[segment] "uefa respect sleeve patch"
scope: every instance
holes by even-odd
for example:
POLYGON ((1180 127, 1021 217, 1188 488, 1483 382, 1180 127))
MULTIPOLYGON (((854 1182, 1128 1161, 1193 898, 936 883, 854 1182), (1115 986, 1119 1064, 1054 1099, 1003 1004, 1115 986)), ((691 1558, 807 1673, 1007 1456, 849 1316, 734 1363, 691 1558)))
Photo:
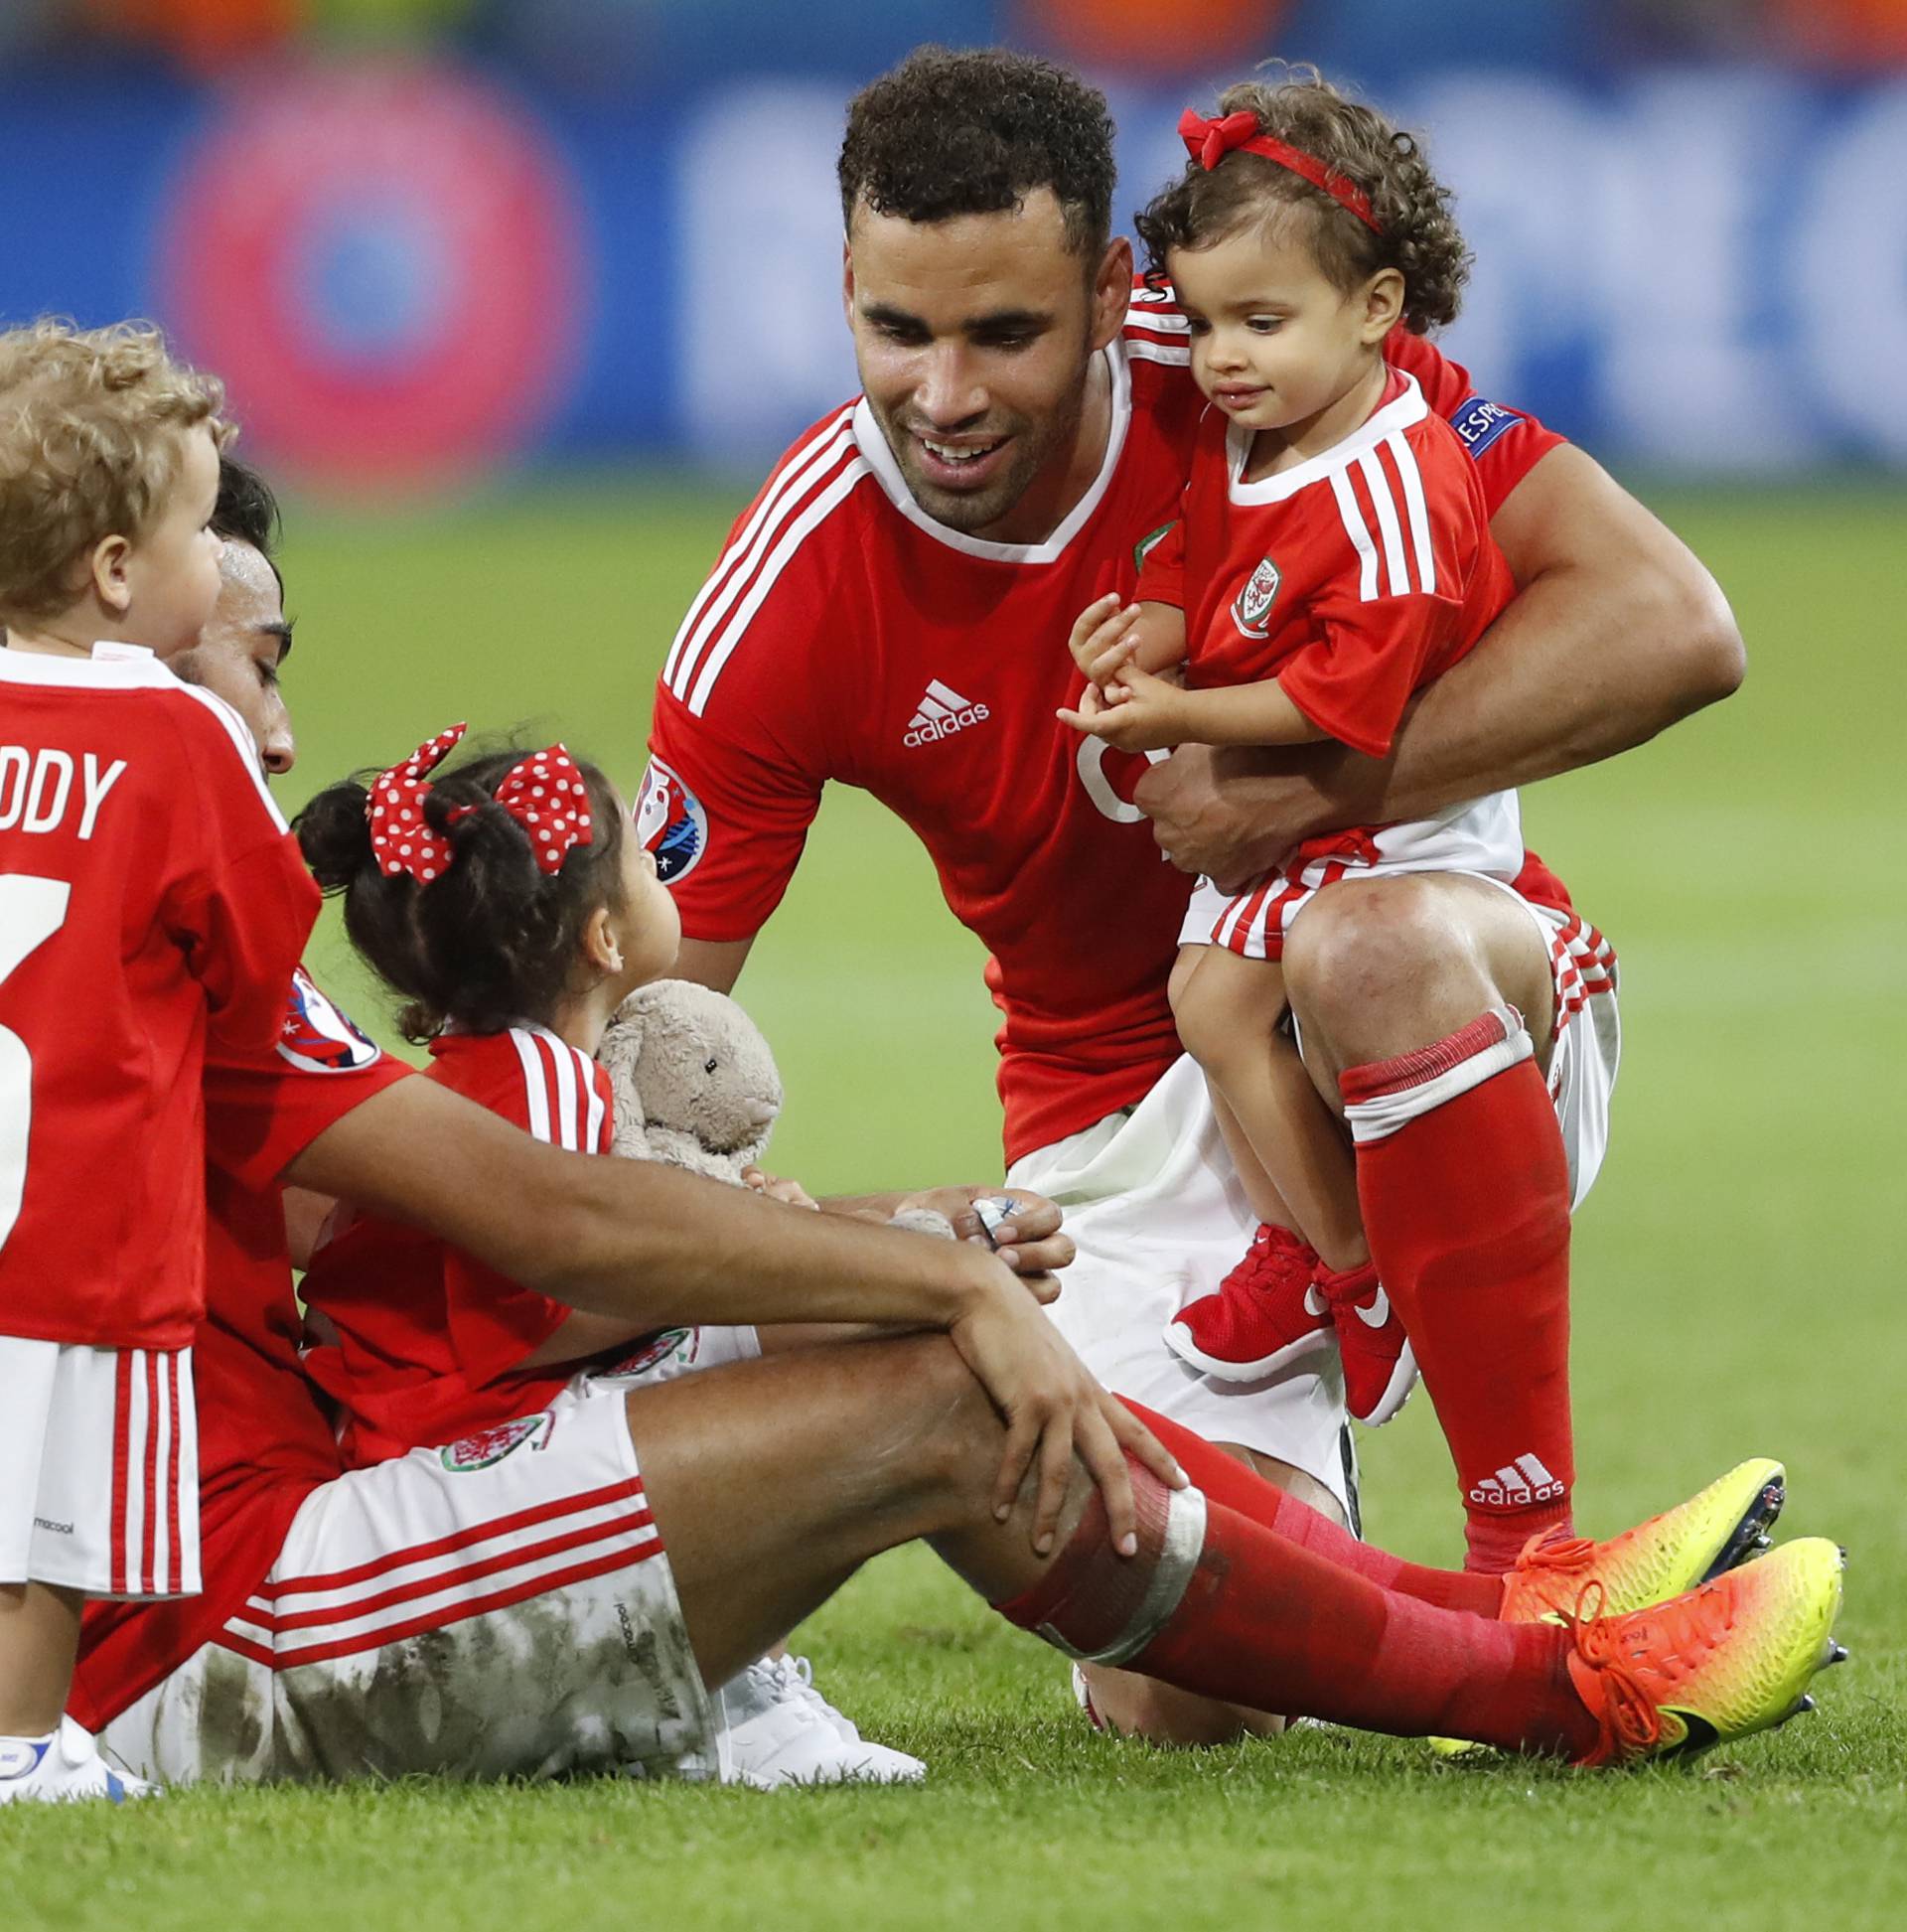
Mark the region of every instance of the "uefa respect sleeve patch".
POLYGON ((1490 446, 1510 429, 1528 419, 1520 413, 1478 396, 1473 396, 1464 402, 1449 420, 1473 460, 1479 458, 1490 446))

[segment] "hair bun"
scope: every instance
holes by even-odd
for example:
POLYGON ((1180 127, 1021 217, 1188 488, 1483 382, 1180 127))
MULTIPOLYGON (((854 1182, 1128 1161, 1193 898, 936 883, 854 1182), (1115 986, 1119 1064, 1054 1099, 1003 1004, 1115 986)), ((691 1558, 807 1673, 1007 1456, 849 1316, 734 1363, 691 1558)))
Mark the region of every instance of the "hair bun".
POLYGON ((306 862, 320 886, 327 891, 343 891, 367 871, 376 871, 367 813, 368 793, 357 780, 345 780, 317 794, 297 816, 292 824, 306 862))

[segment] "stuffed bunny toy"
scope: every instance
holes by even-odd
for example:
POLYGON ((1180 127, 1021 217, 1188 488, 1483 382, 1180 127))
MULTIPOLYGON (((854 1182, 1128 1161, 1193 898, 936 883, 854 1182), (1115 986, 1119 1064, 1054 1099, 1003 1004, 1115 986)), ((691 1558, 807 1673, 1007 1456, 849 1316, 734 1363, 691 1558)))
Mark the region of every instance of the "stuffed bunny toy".
MULTIPOLYGON (((735 1000, 689 980, 660 979, 638 989, 625 1000, 604 1035, 596 1057, 610 1074, 615 1099, 613 1152, 657 1160, 739 1186, 745 1169, 760 1162, 785 1097, 780 1076, 766 1039, 735 1000)), ((908 1209, 893 1217, 895 1224, 944 1238, 954 1237, 948 1218, 930 1209, 908 1209)))

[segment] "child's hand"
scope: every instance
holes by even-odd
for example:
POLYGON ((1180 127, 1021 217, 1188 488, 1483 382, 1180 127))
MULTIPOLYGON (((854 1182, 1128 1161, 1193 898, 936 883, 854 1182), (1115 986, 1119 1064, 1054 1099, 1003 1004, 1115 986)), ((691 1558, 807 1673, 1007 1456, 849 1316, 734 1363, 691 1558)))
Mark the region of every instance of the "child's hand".
POLYGON ((1182 718, 1182 691, 1177 683, 1128 665, 1103 693, 1093 683, 1087 684, 1078 710, 1059 708, 1057 717, 1080 732, 1100 739, 1120 750, 1132 752, 1173 748, 1188 736, 1182 718))
POLYGON ((1069 648, 1078 668, 1092 684, 1103 688, 1136 649, 1138 640, 1133 634, 1141 613, 1137 603, 1121 608, 1118 595, 1109 593, 1087 607, 1077 619, 1069 639, 1069 648))
POLYGON ((768 1197, 795 1206, 818 1210, 818 1204, 796 1180, 769 1175, 758 1167, 751 1166, 743 1169, 742 1182, 751 1189, 768 1197))

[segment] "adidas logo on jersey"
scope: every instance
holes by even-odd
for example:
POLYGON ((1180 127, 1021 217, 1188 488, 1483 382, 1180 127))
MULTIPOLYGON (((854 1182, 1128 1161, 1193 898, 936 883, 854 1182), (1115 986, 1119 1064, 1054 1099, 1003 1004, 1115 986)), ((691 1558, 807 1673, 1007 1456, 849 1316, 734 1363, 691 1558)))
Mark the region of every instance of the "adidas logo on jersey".
POLYGON ((1552 1475, 1535 1454, 1526 1454, 1499 1469, 1493 1477, 1483 1478, 1467 1492, 1468 1501, 1482 1506, 1515 1509, 1560 1497, 1564 1492, 1564 1484, 1552 1475))
POLYGON ((938 679, 931 681, 905 733, 904 745, 915 747, 939 741, 989 717, 988 706, 965 699, 938 679))

